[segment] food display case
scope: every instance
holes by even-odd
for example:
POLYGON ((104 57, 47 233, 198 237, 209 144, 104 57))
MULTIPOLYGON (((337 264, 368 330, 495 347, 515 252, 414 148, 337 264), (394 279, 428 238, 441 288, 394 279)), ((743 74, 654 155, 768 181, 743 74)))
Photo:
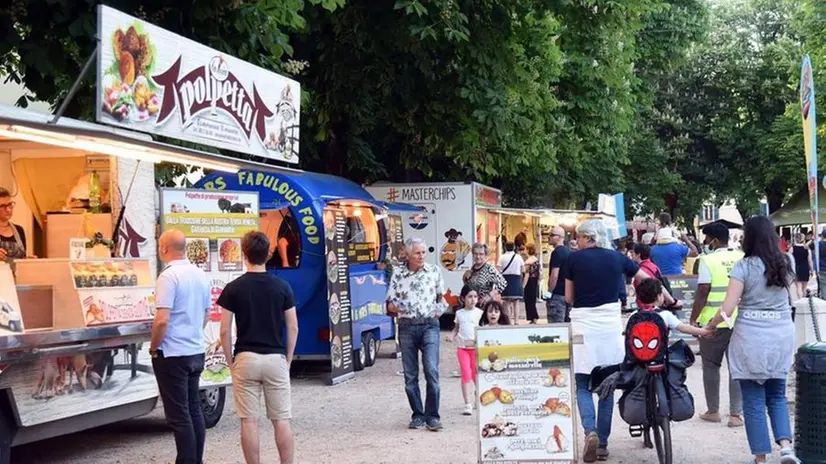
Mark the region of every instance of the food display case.
POLYGON ((51 327, 37 327, 57 330, 72 329, 130 322, 150 321, 154 315, 154 282, 149 261, 145 259, 122 259, 109 258, 77 261, 62 259, 24 260, 17 263, 17 285, 28 290, 17 294, 23 298, 40 298, 41 305, 27 305, 24 301, 20 301, 20 307, 30 311, 37 311, 45 314, 23 314, 23 320, 51 321, 51 327), (51 287, 51 305, 43 303, 43 292, 30 292, 31 288, 47 289, 51 287))

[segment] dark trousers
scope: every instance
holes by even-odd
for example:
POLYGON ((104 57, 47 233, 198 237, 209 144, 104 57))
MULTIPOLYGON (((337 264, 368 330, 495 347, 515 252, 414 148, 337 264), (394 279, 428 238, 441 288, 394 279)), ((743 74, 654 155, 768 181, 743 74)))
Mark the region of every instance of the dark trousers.
POLYGON ((426 421, 439 420, 440 391, 439 378, 439 355, 440 337, 439 322, 434 319, 425 321, 419 320, 413 321, 404 319, 400 319, 398 328, 399 332, 399 341, 401 348, 405 385, 405 389, 412 412, 412 419, 419 418, 426 421), (421 393, 419 385, 419 354, 420 350, 426 383, 426 400, 423 408, 422 404, 421 393))
POLYGON ((201 404, 199 390, 199 380, 204 367, 205 355, 201 354, 189 356, 173 357, 164 357, 162 353, 158 351, 158 356, 152 359, 153 367, 164 408, 165 417, 169 425, 173 430, 177 452, 176 464, 202 464, 205 441, 205 424, 201 404))

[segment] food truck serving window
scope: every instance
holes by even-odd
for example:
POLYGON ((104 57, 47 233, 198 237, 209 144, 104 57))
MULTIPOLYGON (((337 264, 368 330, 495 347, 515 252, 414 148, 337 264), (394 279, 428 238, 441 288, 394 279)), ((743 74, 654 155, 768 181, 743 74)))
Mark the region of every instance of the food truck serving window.
POLYGON ((348 244, 348 262, 352 264, 370 263, 378 261, 380 241, 379 229, 375 214, 371 207, 363 206, 343 206, 346 216, 345 235, 345 239, 348 244))
POLYGON ((260 228, 267 236, 270 242, 270 257, 265 265, 269 269, 281 269, 296 268, 300 265, 301 243, 300 227, 288 207, 286 207, 281 209, 261 210, 260 215, 260 228))

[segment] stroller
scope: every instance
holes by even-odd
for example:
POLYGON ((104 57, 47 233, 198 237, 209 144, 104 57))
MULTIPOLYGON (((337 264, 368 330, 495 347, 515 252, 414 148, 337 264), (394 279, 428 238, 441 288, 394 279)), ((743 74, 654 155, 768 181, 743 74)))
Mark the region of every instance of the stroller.
POLYGON ((670 422, 689 420, 694 414, 694 401, 685 384, 687 368, 694 364, 694 354, 685 342, 681 340, 668 347, 668 330, 663 321, 656 313, 642 311, 630 316, 625 330, 626 356, 620 365, 598 367, 593 370, 591 390, 605 398, 616 389, 624 391, 618 403, 621 416, 628 424, 631 436, 644 438, 646 448, 656 448, 659 464, 673 464, 670 422), (653 430, 653 443, 650 437, 653 430))

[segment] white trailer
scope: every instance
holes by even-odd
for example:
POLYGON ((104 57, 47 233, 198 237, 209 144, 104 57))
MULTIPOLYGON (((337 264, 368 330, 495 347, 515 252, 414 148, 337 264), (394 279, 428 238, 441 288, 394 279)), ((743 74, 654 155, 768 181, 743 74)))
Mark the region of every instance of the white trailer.
POLYGON ((500 252, 501 234, 501 191, 476 183, 458 183, 379 183, 365 187, 377 200, 395 203, 405 203, 423 207, 423 211, 405 214, 402 219, 405 237, 420 237, 426 241, 428 248, 428 262, 442 267, 446 287, 446 299, 454 307, 463 284, 462 275, 472 267, 471 247, 473 243, 485 243, 490 251, 490 261, 496 260, 500 252))

